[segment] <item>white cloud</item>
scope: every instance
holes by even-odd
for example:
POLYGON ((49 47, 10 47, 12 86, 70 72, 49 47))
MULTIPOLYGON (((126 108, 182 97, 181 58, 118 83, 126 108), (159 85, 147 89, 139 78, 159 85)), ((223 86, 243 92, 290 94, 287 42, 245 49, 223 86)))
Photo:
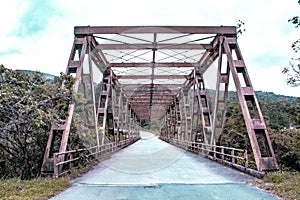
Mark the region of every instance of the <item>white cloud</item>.
POLYGON ((5 1, 1 0, 0 12, 6 19, 0 21, 1 30, 0 35, 0 62, 11 68, 24 68, 56 74, 65 70, 73 42, 73 27, 79 25, 149 25, 236 25, 236 21, 240 19, 245 22, 246 31, 238 41, 255 89, 275 92, 288 95, 297 95, 296 89, 285 85, 281 71, 284 63, 288 64, 292 51, 290 47, 291 43, 299 37, 299 29, 295 29, 287 20, 300 12, 300 7, 296 2, 289 2, 276 0, 252 1, 229 0, 225 2, 218 0, 205 1, 199 0, 176 1, 172 0, 162 1, 158 0, 146 1, 139 0, 118 1, 114 0, 108 1, 91 0, 87 1, 77 0, 51 0, 56 9, 56 15, 50 18, 46 28, 38 33, 29 37, 21 38, 10 35, 17 28, 20 18, 27 8, 27 3, 20 0, 5 1), (1 56, 1 52, 5 52, 16 49, 22 53, 18 54, 6 55, 1 56), (274 59, 274 64, 270 64, 266 58, 274 59), (268 66, 264 66, 267 62, 268 66))
POLYGON ((292 87, 286 84, 285 83, 285 78, 283 74, 281 73, 282 69, 282 66, 275 66, 271 68, 262 68, 258 66, 249 69, 249 72, 253 86, 255 90, 268 91, 283 95, 292 96, 299 96, 300 98, 299 91, 299 87, 292 87))

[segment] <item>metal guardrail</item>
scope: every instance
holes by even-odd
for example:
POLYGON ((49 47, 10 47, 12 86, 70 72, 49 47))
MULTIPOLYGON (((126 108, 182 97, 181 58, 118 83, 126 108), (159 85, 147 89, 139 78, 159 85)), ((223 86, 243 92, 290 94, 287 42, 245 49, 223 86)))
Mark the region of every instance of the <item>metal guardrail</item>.
POLYGON ((167 142, 184 149, 192 152, 197 153, 212 160, 215 160, 229 165, 240 169, 247 168, 248 168, 248 157, 247 150, 228 147, 207 144, 181 140, 162 137, 160 137, 160 139, 167 142))
POLYGON ((136 138, 132 138, 120 141, 121 142, 115 143, 117 142, 109 143, 100 146, 96 146, 86 149, 81 149, 68 151, 64 152, 54 153, 54 172, 53 177, 57 178, 60 176, 69 172, 74 168, 73 165, 75 162, 81 160, 83 155, 84 156, 90 161, 103 158, 108 155, 112 154, 112 153, 121 149, 135 142, 141 138, 137 137, 136 138), (85 155, 84 152, 88 152, 85 155), (70 164, 67 167, 66 164, 70 164))
POLYGON ((247 150, 221 146, 207 144, 194 142, 175 139, 171 138, 161 137, 159 138, 164 141, 179 147, 188 151, 189 151, 218 162, 235 168, 248 174, 252 175, 256 177, 261 178, 265 175, 265 172, 259 171, 249 168, 249 165, 248 154, 247 150))

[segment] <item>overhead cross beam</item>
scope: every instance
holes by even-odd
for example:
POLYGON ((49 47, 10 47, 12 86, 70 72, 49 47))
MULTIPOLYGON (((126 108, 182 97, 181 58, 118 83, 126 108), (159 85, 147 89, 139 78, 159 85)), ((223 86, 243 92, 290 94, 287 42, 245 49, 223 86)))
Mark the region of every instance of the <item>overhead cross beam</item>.
MULTIPOLYGON (((107 44, 103 43, 105 44, 101 44, 95 48, 105 50, 137 50, 135 49, 142 50, 150 50, 154 48, 153 45, 153 44, 138 43, 132 44, 107 44)), ((188 44, 182 43, 184 44, 177 44, 165 43, 163 44, 157 44, 156 47, 159 50, 167 49, 180 50, 204 50, 209 49, 212 47, 211 44, 204 44, 206 43, 200 44, 188 44)))
POLYGON ((113 68, 127 68, 144 67, 148 67, 153 65, 156 69, 157 67, 172 68, 191 68, 199 66, 199 64, 197 63, 188 63, 184 62, 180 63, 169 62, 163 63, 165 62, 153 63, 148 63, 144 62, 142 63, 111 63, 109 66, 113 68))
POLYGON ((188 78, 190 76, 186 75, 120 75, 116 77, 119 79, 152 79, 150 78, 157 79, 184 79, 184 80, 188 78))
POLYGON ((182 33, 205 34, 217 34, 236 35, 236 27, 234 26, 76 26, 74 29, 74 34, 77 35, 103 34, 112 34, 129 33, 133 34, 154 33, 182 33))

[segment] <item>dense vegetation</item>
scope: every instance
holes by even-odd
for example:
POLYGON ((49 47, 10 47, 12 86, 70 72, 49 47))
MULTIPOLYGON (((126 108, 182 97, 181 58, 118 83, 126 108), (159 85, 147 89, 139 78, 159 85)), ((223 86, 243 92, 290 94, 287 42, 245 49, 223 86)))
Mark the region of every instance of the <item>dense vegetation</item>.
POLYGON ((41 165, 49 131, 52 123, 57 122, 66 118, 67 111, 69 103, 71 102, 73 80, 70 76, 61 75, 60 82, 49 82, 39 73, 35 73, 30 75, 24 72, 11 70, 0 65, 0 154, 0 162, 1 166, 0 177, 4 176, 9 177, 18 177, 22 179, 29 179, 38 176, 41 168, 41 165), (65 84, 64 88, 61 87, 62 80, 65 84))
MULTIPOLYGON (((298 129, 300 124, 300 105, 299 98, 293 97, 288 97, 268 92, 262 92, 260 91, 256 93, 264 118, 266 122, 272 143, 278 162, 282 169, 291 169, 300 171, 300 129, 298 129)), ((237 101, 235 92, 230 92, 228 106, 227 104, 226 120, 223 134, 221 140, 221 144, 225 146, 234 146, 232 147, 247 149, 250 154, 251 159, 251 148, 247 133, 245 124, 242 113, 240 106, 237 101)), ((254 165, 249 165, 254 168, 254 165)))
POLYGON ((270 193, 274 194, 285 200, 296 200, 300 199, 300 173, 298 172, 279 171, 277 172, 268 173, 263 179, 263 180, 256 181, 254 184, 260 188, 269 192, 270 193))

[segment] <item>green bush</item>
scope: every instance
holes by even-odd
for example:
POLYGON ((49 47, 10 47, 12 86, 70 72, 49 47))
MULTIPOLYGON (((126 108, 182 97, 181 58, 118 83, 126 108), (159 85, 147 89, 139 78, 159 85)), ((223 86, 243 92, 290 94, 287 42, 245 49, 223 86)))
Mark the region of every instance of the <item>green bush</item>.
POLYGON ((300 171, 300 130, 295 130, 287 129, 279 132, 271 132, 270 136, 272 143, 273 148, 276 155, 277 160, 282 169, 293 169, 299 171, 300 171))
POLYGON ((3 65, 0 65, 0 160, 4 160, 4 166, 1 166, 0 177, 18 177, 22 179, 30 179, 38 176, 40 171, 49 131, 52 123, 56 122, 58 123, 62 120, 66 119, 68 107, 72 99, 72 87, 74 80, 71 76, 61 75, 61 81, 64 81, 64 88, 61 87, 61 83, 56 83, 48 81, 39 73, 35 73, 30 75, 20 71, 16 71, 5 68, 3 65))

